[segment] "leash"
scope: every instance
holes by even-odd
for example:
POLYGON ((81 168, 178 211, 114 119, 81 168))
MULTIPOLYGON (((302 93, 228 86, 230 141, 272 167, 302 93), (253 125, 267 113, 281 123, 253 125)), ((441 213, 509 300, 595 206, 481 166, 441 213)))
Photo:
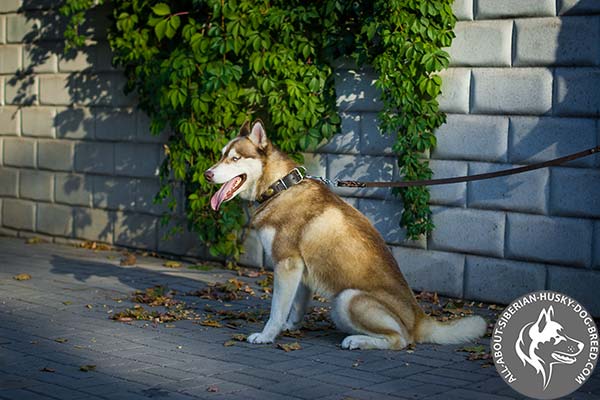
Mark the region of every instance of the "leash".
POLYGON ((374 181, 338 180, 334 181, 324 178, 316 176, 306 175, 307 178, 318 180, 330 186, 359 188, 374 187, 404 187, 427 186, 450 184, 473 181, 489 179, 510 175, 517 174, 548 167, 555 166, 577 159, 589 156, 600 152, 600 145, 589 149, 547 161, 533 164, 526 166, 503 170, 487 173, 438 179, 411 181, 380 182, 374 181))
POLYGON ((297 167, 291 170, 288 174, 274 182, 262 193, 256 199, 257 203, 262 205, 270 199, 274 197, 278 194, 301 182, 306 178, 318 181, 330 186, 358 188, 377 187, 410 187, 439 185, 491 179, 509 175, 513 175, 548 167, 560 165, 567 162, 592 155, 600 152, 600 145, 592 148, 565 156, 526 166, 486 173, 448 178, 426 180, 385 182, 373 181, 337 180, 333 181, 324 177, 310 175, 306 173, 306 168, 302 166, 297 167))

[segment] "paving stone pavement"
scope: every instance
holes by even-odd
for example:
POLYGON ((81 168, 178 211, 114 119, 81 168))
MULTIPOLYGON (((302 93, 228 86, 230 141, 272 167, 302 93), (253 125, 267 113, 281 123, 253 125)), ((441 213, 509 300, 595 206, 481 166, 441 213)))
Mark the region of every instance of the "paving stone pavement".
MULTIPOLYGON (((26 244, 23 239, 0 237, 0 399, 20 400, 51 399, 69 400, 92 399, 128 400, 149 399, 183 400, 190 399, 252 400, 307 399, 357 399, 508 399, 521 397, 503 382, 493 366, 485 365, 485 361, 469 361, 465 352, 456 352, 461 346, 420 345, 410 351, 343 351, 338 346, 344 335, 334 330, 305 331, 302 338, 283 337, 276 341, 281 344, 299 342, 302 350, 285 352, 274 345, 251 345, 242 341, 224 347, 235 333, 247 334, 259 330, 263 322, 216 328, 200 325, 197 319, 158 324, 143 321, 119 322, 110 319, 111 315, 132 306, 131 292, 162 284, 177 292, 177 297, 202 315, 207 308, 268 313, 269 301, 256 296, 225 302, 188 295, 210 283, 223 282, 237 275, 232 271, 217 269, 208 271, 166 268, 161 258, 138 256, 136 266, 119 266, 120 253, 116 251, 94 251, 73 246, 52 244, 26 244), (18 282, 12 276, 27 272, 33 279, 18 282), (88 373, 80 369, 85 365, 95 365, 88 373)), ((600 375, 596 372, 580 390, 569 397, 575 399, 600 399, 600 375)), ((483 339, 478 342, 487 346, 488 340, 483 339)))

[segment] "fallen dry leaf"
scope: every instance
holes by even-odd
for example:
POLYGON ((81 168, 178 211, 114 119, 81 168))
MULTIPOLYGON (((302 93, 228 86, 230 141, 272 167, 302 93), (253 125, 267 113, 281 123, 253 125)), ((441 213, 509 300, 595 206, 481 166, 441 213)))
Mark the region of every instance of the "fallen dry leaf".
POLYGON ((153 307, 158 306, 162 306, 169 307, 177 305, 182 303, 172 298, 171 294, 166 286, 158 285, 151 288, 148 288, 143 291, 137 290, 134 294, 132 301, 138 303, 147 304, 153 307))
POLYGON ((86 365, 80 366, 79 370, 83 372, 87 372, 94 371, 96 369, 96 365, 91 365, 90 364, 86 365))
POLYGON ((79 247, 91 250, 101 251, 105 251, 112 250, 112 247, 109 245, 92 241, 86 241, 79 244, 79 247))
POLYGON ((68 339, 66 338, 57 338, 53 341, 60 343, 64 343, 68 341, 68 339))
POLYGON ((208 392, 213 392, 215 393, 219 391, 219 390, 218 386, 214 385, 210 385, 212 386, 208 386, 206 390, 208 392))
POLYGON ((282 333, 282 336, 296 338, 300 338, 304 337, 304 335, 302 331, 298 330, 294 330, 290 331, 291 330, 287 330, 282 333))
POLYGON ((162 265, 168 268, 181 268, 182 266, 183 265, 179 262, 175 261, 167 261, 162 265))
POLYGON ((243 334, 239 333, 241 334, 236 334, 232 335, 232 339, 235 341, 238 341, 243 342, 247 340, 247 335, 243 334))
POLYGON ((34 244, 45 243, 46 241, 38 237, 33 237, 26 239, 25 243, 28 244, 34 244))
POLYGON ((43 368, 39 370, 42 372, 47 372, 54 373, 56 370, 52 368, 46 367, 43 368))
POLYGON ((93 307, 93 305, 91 304, 86 304, 85 307, 89 309, 92 309, 93 307))
POLYGON ((121 256, 120 265, 123 266, 131 266, 136 264, 137 263, 137 259, 135 255, 136 254, 128 253, 124 253, 122 257, 121 256))
POLYGON ((225 342, 224 341, 223 346, 227 347, 234 346, 236 343, 237 342, 233 340, 229 340, 225 342))
POLYGON ((21 273, 14 276, 13 275, 13 279, 18 280, 16 281, 21 281, 28 280, 32 279, 32 276, 29 274, 25 273, 21 273))
POLYGON ((216 328, 221 328, 222 326, 223 325, 219 322, 215 320, 208 318, 197 323, 203 326, 211 327, 216 328))
POLYGON ((281 343, 277 344, 277 348, 278 348, 286 352, 294 351, 303 349, 302 348, 301 345, 297 342, 292 342, 294 343, 289 343, 283 344, 281 343))

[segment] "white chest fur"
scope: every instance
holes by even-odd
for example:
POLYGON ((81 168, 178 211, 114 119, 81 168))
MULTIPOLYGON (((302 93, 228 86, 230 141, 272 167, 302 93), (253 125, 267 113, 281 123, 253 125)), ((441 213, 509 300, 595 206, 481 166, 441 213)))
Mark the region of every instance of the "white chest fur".
POLYGON ((272 258, 273 243, 275 236, 276 232, 275 228, 270 227, 266 227, 259 230, 258 233, 260 239, 263 247, 268 257, 272 258))

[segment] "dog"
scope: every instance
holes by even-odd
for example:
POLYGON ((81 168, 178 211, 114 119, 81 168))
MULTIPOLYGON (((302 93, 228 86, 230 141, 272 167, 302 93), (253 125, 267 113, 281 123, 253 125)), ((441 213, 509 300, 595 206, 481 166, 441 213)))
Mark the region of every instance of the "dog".
POLYGON ((515 346, 516 353, 522 362, 524 366, 528 364, 536 370, 536 374, 541 374, 543 382, 543 389, 545 390, 550 382, 554 366, 558 364, 572 364, 576 362, 576 357, 582 352, 584 345, 582 342, 568 336, 564 332, 564 327, 558 322, 554 320, 554 308, 551 306, 546 309, 542 309, 538 318, 535 322, 531 322, 525 325, 521 330, 515 346))
POLYGON ((210 200, 212 209, 217 210, 221 204, 237 196, 249 201, 264 200, 254 213, 251 226, 257 230, 263 246, 274 262, 274 286, 270 316, 262 332, 251 334, 247 340, 251 343, 272 343, 281 331, 297 329, 301 323, 309 302, 315 292, 333 299, 333 320, 338 328, 350 334, 340 343, 343 349, 401 349, 412 343, 428 342, 446 344, 468 341, 484 335, 487 325, 483 318, 476 316, 441 323, 425 314, 420 307, 386 243, 366 217, 335 194, 324 184, 301 175, 301 167, 285 154, 275 148, 268 138, 263 123, 259 120, 252 124, 245 122, 238 135, 223 148, 220 160, 203 174, 208 182, 222 185, 210 200), (295 176, 297 180, 290 182, 289 176, 295 176))

